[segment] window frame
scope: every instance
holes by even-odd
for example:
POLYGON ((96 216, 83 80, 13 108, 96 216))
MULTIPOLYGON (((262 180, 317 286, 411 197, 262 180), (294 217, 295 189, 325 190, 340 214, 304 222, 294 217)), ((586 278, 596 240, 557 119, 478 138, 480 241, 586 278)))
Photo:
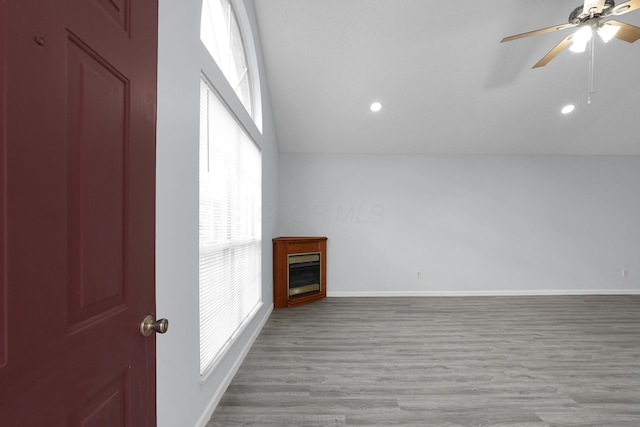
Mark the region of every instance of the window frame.
MULTIPOLYGON (((200 73, 197 80, 199 86, 203 78, 215 94, 238 124, 241 129, 253 142, 260 151, 261 163, 263 163, 261 142, 262 138, 262 104, 260 71, 252 24, 257 28, 254 15, 250 17, 242 0, 228 0, 234 9, 239 29, 241 33, 247 62, 247 67, 252 75, 251 84, 252 90, 253 118, 249 113, 218 65, 209 52, 200 38, 200 32, 198 31, 200 67, 200 73)), ((262 273, 260 273, 258 296, 259 302, 205 371, 200 377, 200 383, 205 384, 212 373, 216 372, 219 364, 225 360, 225 355, 233 346, 237 339, 241 336, 260 310, 264 305, 264 285, 262 281, 262 273)), ((260 236, 260 252, 263 252, 264 246, 261 229, 260 236)), ((258 262, 262 271, 262 264, 260 254, 258 262)), ((264 182, 260 187, 261 199, 264 182)), ((198 288, 200 283, 198 278, 198 288)))
MULTIPOLYGON (((255 22, 253 17, 250 17, 242 0, 228 0, 235 14, 242 41, 248 73, 250 77, 251 105, 251 112, 247 111, 227 78, 219 79, 219 75, 224 76, 224 73, 209 52, 203 41, 199 38, 201 53, 202 72, 207 78, 233 113, 241 122, 244 128, 254 136, 254 142, 263 133, 263 112, 262 105, 261 72, 258 61, 256 45, 252 28, 251 22, 255 22)), ((205 0, 201 1, 201 14, 203 9, 205 0)))

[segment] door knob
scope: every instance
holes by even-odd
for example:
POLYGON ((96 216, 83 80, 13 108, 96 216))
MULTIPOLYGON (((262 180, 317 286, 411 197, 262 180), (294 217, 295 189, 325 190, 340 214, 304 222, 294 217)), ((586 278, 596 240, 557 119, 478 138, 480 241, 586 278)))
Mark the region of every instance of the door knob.
POLYGON ((143 320, 140 326, 140 331, 143 336, 148 337, 154 332, 162 334, 166 333, 168 329, 169 325, 169 320, 165 319, 154 320, 153 316, 147 315, 143 320))

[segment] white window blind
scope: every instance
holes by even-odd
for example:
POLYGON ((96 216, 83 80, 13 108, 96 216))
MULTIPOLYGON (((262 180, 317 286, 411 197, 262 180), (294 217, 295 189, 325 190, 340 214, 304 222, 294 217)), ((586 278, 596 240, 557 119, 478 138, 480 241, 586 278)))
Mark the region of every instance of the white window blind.
POLYGON ((205 376, 217 358, 251 315, 261 299, 261 225, 259 212, 261 207, 261 153, 258 147, 239 125, 210 87, 206 80, 201 79, 199 175, 200 196, 199 223, 200 373, 205 376))

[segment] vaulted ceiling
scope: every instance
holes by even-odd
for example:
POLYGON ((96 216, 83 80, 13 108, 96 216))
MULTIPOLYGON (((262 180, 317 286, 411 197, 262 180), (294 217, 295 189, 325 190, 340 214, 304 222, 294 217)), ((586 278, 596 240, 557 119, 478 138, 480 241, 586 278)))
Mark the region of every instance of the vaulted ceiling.
MULTIPOLYGON (((591 154, 640 155, 640 41, 632 44, 616 39, 606 44, 596 39, 593 86, 595 90, 588 105, 590 51, 579 54, 565 50, 546 66, 535 70, 530 67, 575 29, 568 29, 500 44, 503 37, 567 22, 570 12, 582 3, 578 0, 460 0, 455 2, 424 0, 254 0, 279 144, 282 152, 363 153, 507 154, 591 154), (559 110, 566 104, 576 104, 575 112, 564 116, 559 110), (369 105, 376 100, 384 105, 379 113, 370 112, 369 105)), ((640 9, 615 19, 640 27, 640 9)))

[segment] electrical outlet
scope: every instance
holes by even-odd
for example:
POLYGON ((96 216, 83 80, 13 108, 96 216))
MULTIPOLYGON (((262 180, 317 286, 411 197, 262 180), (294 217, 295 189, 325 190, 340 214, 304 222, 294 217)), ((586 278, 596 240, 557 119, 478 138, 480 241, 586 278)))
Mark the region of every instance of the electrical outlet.
POLYGON ((417 272, 416 273, 416 279, 420 279, 421 277, 421 272, 419 271, 417 272))
POLYGON ((627 269, 623 269, 622 272, 622 277, 626 277, 624 278, 628 277, 629 274, 627 269))

